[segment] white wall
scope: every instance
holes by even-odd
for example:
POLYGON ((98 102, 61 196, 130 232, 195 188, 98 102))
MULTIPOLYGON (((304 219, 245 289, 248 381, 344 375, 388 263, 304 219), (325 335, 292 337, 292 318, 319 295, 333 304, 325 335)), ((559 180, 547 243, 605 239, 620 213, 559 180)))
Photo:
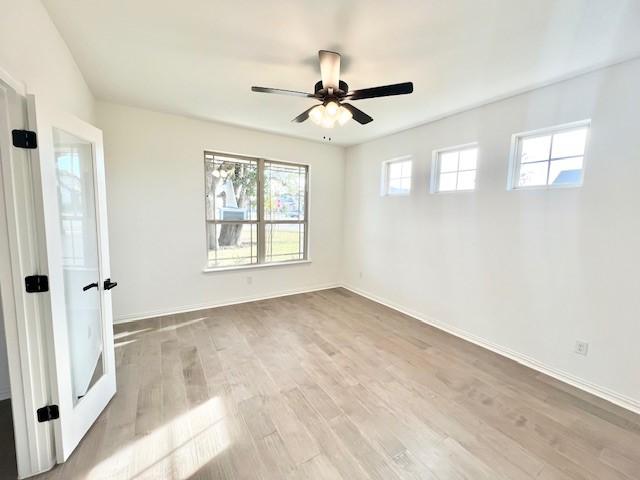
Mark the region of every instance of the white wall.
POLYGON ((640 137, 638 127, 638 108, 640 104, 640 59, 476 109, 371 142, 347 149, 345 189, 345 284, 427 320, 541 367, 640 409, 640 275, 640 137), (592 118, 591 141, 587 152, 584 187, 558 190, 506 191, 510 139, 513 133, 580 120, 592 118), (480 153, 477 192, 470 193, 428 194, 432 149, 479 141, 480 153), (406 153, 414 156, 413 191, 409 197, 380 197, 381 162, 406 153), (591 343, 587 358, 573 353, 576 338, 591 343))
POLYGON ((39 0, 0 0, 0 69, 5 71, 16 80, 26 85, 28 93, 35 93, 41 101, 54 105, 87 121, 93 120, 94 99, 67 46, 49 16, 45 8, 39 0))
MULTIPOLYGON (((16 82, 22 87, 26 87, 26 92, 35 94, 44 103, 54 105, 87 121, 92 121, 94 117, 94 102, 93 97, 65 43, 62 39, 44 7, 39 0, 0 0, 0 79, 12 84, 16 82)), ((6 343, 4 335, 4 322, 0 310, 0 391, 0 398, 9 397, 9 385, 6 354, 6 343)))
POLYGON ((341 264, 344 155, 342 148, 203 121, 99 102, 97 109, 99 125, 104 130, 112 278, 120 284, 113 291, 114 318, 119 320, 214 305, 227 302, 335 285, 339 281, 341 264), (204 149, 265 157, 310 164, 310 264, 268 267, 236 271, 203 273, 206 249, 204 215, 204 149), (252 285, 246 281, 251 275, 252 285))

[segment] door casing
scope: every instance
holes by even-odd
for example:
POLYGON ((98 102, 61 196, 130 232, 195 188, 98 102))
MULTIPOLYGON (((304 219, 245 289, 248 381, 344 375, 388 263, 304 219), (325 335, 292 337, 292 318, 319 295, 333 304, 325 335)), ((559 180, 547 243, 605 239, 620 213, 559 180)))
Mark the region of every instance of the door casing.
POLYGON ((51 403, 51 386, 49 380, 49 347, 44 327, 49 317, 48 305, 49 301, 48 293, 26 293, 24 285, 24 276, 36 274, 47 275, 46 255, 41 213, 41 197, 39 193, 39 160, 37 150, 25 150, 13 147, 11 137, 11 129, 32 129, 29 119, 28 99, 13 87, 20 84, 12 80, 7 81, 7 73, 0 69, 0 169, 0 261, 0 286, 7 348, 18 475, 23 478, 49 470, 55 463, 52 423, 38 423, 36 410, 51 403))

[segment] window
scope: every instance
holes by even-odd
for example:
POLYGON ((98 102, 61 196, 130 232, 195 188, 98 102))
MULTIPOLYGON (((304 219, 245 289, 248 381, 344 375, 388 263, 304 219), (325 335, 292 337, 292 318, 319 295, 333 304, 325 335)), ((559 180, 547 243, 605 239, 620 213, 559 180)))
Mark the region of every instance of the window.
POLYGON ((209 152, 205 152, 206 219, 207 233, 207 267, 219 268, 306 260, 307 242, 307 193, 308 166, 209 152))
POLYGON ((589 128, 589 121, 515 135, 512 148, 510 188, 523 188, 547 186, 551 187, 576 186, 582 185, 583 175, 583 163, 587 137, 589 128))
POLYGON ((432 174, 431 190, 433 193, 455 191, 469 191, 475 189, 478 151, 478 147, 474 144, 440 150, 434 152, 434 160, 432 174))
POLYGON ((412 160, 405 157, 401 159, 391 160, 383 163, 383 180, 382 191, 383 195, 409 195, 411 188, 412 160))

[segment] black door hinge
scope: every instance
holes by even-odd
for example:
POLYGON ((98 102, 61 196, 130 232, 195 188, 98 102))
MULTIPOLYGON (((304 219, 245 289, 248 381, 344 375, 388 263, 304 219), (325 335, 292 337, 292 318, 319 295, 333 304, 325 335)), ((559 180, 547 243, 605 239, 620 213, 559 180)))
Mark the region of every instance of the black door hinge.
POLYGON ((49 291, 48 277, 44 275, 34 275, 25 277, 25 287, 27 293, 34 293, 45 292, 49 291))
POLYGON ((12 135, 13 145, 18 148, 31 149, 37 148, 37 136, 36 132, 27 130, 12 130, 12 135))
POLYGON ((42 423, 45 422, 57 419, 59 418, 59 409, 58 405, 47 405, 37 410, 37 416, 38 422, 42 423))

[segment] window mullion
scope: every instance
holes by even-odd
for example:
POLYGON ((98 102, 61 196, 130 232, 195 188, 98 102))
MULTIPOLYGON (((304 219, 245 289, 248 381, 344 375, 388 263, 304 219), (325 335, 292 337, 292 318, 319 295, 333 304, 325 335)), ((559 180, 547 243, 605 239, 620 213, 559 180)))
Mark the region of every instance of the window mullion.
POLYGON ((549 153, 549 157, 547 163, 547 170, 546 185, 549 185, 550 168, 551 164, 551 160, 553 149, 553 142, 555 134, 551 136, 550 140, 549 153))
POLYGON ((456 184, 455 189, 457 192, 458 188, 458 185, 460 169, 460 159, 461 153, 459 150, 457 153, 456 173, 456 184))
POLYGON ((258 159, 258 177, 257 184, 258 220, 258 264, 265 263, 265 224, 264 199, 265 193, 264 170, 264 159, 258 159))

